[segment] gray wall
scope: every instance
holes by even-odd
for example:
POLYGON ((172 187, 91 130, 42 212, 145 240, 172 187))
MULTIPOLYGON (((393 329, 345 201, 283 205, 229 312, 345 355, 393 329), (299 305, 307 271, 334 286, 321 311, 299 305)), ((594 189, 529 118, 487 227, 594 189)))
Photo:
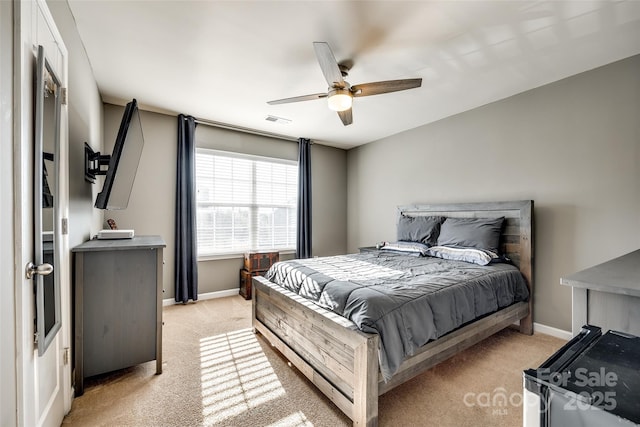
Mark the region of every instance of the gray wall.
POLYGON ((571 302, 570 289, 559 284, 560 277, 637 249, 640 242, 640 55, 532 90, 504 100, 350 150, 348 154, 348 250, 396 238, 394 225, 397 205, 424 202, 451 202, 531 199, 535 200, 535 268, 534 321, 567 331, 571 331, 571 302))
POLYGON ((90 64, 76 28, 75 23, 67 2, 49 1, 47 5, 63 38, 68 51, 68 103, 69 125, 69 247, 71 248, 87 240, 102 227, 102 213, 92 207, 97 194, 101 187, 102 177, 97 185, 92 185, 84 180, 84 143, 86 142, 96 151, 102 151, 102 102, 90 64))
MULTIPOLYGON (((161 235, 166 242, 164 280, 165 298, 174 298, 174 227, 177 121, 176 117, 141 110, 141 120, 145 143, 128 208, 121 211, 105 211, 104 218, 113 218, 121 229, 134 229, 137 235, 150 234, 161 235)), ((346 250, 346 210, 347 204, 346 191, 346 151, 315 144, 312 148, 313 198, 313 231, 314 236, 313 255, 330 255, 342 253, 346 250)), ((201 147, 295 160, 297 159, 297 143, 201 125, 197 125, 196 134, 197 145, 201 147)), ((243 262, 240 258, 199 261, 199 294, 233 289, 237 291, 239 284, 239 272, 243 262)), ((105 103, 104 108, 104 131, 105 149, 110 153, 124 108, 105 103)))
MULTIPOLYGON (((136 235, 160 235, 167 244, 164 254, 165 261, 164 276, 165 299, 173 296, 173 286, 174 264, 173 260, 174 242, 174 228, 175 192, 177 119, 160 114, 140 110, 140 119, 144 137, 144 145, 128 206, 126 210, 103 210, 104 220, 103 228, 107 228, 106 219, 113 218, 120 229, 133 229, 136 235)), ((117 134, 124 109, 123 107, 104 103, 104 140, 105 152, 111 153, 117 134)))

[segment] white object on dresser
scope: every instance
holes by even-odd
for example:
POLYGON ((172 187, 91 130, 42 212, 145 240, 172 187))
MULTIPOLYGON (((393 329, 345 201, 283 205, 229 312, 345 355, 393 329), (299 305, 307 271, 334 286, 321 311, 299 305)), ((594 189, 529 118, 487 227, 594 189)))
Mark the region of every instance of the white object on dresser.
POLYGON ((98 232, 97 238, 102 240, 109 239, 130 239, 134 237, 134 230, 116 229, 115 230, 109 229, 104 229, 98 232))

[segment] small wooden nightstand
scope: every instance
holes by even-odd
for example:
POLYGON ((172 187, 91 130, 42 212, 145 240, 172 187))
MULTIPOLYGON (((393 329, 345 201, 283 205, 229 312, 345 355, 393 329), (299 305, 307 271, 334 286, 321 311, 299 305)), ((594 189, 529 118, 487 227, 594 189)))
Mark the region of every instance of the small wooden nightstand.
POLYGON ((240 285, 239 294, 246 299, 251 299, 251 291, 252 277, 258 275, 263 275, 270 268, 272 264, 279 261, 279 252, 263 252, 255 251, 245 253, 244 258, 244 268, 240 270, 240 285))
POLYGON ((360 253, 373 252, 377 252, 379 249, 375 246, 367 246, 363 247, 360 247, 358 248, 360 253))

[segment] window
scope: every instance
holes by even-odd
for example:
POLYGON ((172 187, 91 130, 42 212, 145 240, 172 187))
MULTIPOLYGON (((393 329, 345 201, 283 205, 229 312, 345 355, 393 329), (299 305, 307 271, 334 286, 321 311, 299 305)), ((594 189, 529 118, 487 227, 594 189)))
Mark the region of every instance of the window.
POLYGON ((197 148, 196 155, 197 225, 199 256, 208 255, 240 253, 250 250, 279 250, 296 249, 296 218, 298 167, 296 162, 285 160, 253 156, 197 148))

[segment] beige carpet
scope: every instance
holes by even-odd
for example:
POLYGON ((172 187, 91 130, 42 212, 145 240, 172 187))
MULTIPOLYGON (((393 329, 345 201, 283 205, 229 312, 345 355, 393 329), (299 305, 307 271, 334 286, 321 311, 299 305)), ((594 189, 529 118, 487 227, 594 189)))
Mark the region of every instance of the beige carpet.
MULTIPOLYGON (((163 351, 163 374, 155 376, 155 361, 85 380, 85 394, 75 399, 70 412, 62 423, 69 426, 327 426, 335 427, 351 425, 350 420, 345 416, 259 336, 252 333, 250 327, 251 303, 238 296, 164 308, 163 351)), ((564 344, 563 340, 544 335, 525 336, 508 328, 379 398, 379 423, 383 426, 522 426, 522 370, 531 367, 536 367, 564 344)))

